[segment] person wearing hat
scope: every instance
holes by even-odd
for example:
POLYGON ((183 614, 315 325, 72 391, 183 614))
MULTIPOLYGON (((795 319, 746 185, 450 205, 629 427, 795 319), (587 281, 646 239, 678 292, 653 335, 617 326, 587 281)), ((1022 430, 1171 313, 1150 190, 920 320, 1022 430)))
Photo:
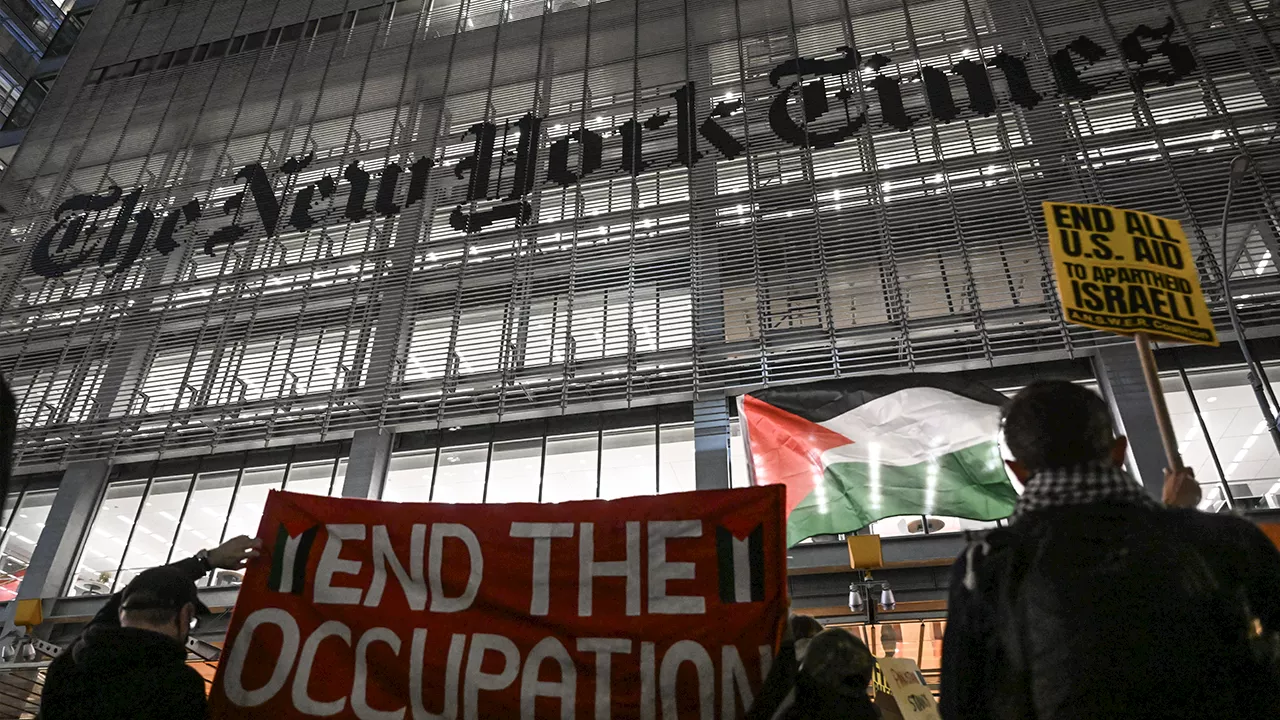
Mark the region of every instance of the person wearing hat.
POLYGON ((205 682, 196 670, 187 665, 185 643, 196 618, 210 611, 199 599, 195 583, 214 569, 239 569, 258 553, 261 542, 243 535, 186 560, 142 572, 108 602, 83 632, 49 665, 42 695, 41 720, 74 720, 92 718, 127 718, 139 720, 203 720, 206 716, 205 682))

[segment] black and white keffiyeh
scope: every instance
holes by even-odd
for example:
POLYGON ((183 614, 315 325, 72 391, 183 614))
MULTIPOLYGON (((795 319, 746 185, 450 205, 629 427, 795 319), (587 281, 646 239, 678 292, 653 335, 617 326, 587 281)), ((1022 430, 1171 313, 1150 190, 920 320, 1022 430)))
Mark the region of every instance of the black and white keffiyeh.
POLYGON ((1114 467, 1086 466, 1084 467, 1056 469, 1038 472, 1027 482, 1025 490, 1016 503, 1014 516, 1047 508, 1080 505, 1101 502, 1114 502, 1157 507, 1156 501, 1149 496, 1141 485, 1122 469, 1114 467))

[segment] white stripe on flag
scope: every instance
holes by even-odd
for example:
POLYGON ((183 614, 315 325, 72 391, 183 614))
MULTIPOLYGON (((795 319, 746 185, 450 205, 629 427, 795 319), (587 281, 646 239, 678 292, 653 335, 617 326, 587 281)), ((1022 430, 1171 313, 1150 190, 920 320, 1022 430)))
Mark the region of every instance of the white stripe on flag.
POLYGON ((290 593, 294 590, 292 586, 297 553, 302 535, 287 537, 281 562, 280 593, 290 593))
POLYGON ((957 394, 931 387, 914 387, 875 399, 820 424, 849 438, 853 443, 827 450, 821 459, 824 466, 840 462, 877 463, 881 465, 908 466, 996 439, 999 433, 1000 407, 985 404, 957 394))
POLYGON ((750 537, 741 540, 733 536, 731 540, 733 555, 734 587, 734 602, 751 602, 751 572, 749 552, 750 537))

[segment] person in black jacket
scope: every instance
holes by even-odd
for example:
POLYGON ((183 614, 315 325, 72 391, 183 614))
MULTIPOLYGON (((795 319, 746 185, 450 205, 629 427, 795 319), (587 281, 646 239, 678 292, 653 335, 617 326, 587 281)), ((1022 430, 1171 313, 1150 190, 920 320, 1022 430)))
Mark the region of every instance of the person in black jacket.
MULTIPOLYGON (((1161 506, 1122 470, 1127 447, 1124 437, 1116 437, 1107 406, 1095 393, 1065 381, 1037 381, 1018 394, 1005 409, 1002 429, 1013 460, 1007 464, 1025 486, 1009 525, 971 543, 953 566, 942 666, 941 713, 945 720, 1090 720, 1101 718, 1141 718, 1145 720, 1280 718, 1277 652, 1280 623, 1280 552, 1258 528, 1243 518, 1161 506)), ((1165 498, 1184 505, 1198 497, 1190 471, 1166 474, 1165 498)))
POLYGON ((238 569, 259 552, 260 542, 243 535, 186 560, 142 572, 100 610, 83 632, 49 665, 42 695, 41 720, 74 720, 127 718, 141 720, 203 720, 207 714, 204 679, 186 663, 185 641, 197 615, 209 612, 198 597, 195 582, 214 569, 238 569))

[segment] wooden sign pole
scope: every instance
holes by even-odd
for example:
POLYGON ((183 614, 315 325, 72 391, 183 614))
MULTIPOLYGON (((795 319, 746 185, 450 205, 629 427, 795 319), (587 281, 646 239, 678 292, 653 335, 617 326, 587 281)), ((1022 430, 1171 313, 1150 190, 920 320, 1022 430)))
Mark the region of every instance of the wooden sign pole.
POLYGON ((1173 429, 1165 398, 1159 378, 1158 369, 1151 345, 1150 337, 1145 333, 1134 333, 1134 338, 1148 391, 1165 451, 1169 471, 1181 471, 1184 467, 1178 449, 1177 437, 1173 429))

